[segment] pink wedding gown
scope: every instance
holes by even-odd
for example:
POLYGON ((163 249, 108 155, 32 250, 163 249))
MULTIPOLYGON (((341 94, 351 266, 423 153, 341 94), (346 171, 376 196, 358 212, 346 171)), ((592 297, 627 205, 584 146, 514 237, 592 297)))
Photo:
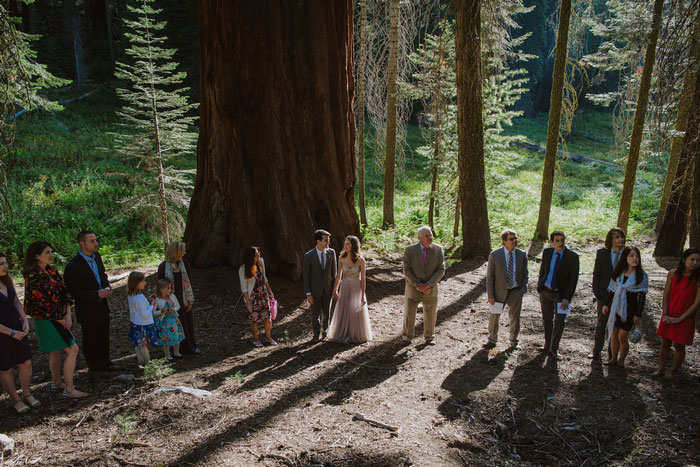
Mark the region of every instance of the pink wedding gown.
POLYGON ((360 276, 360 264, 350 267, 343 263, 343 275, 338 299, 330 326, 328 337, 329 341, 339 343, 363 343, 372 339, 372 333, 367 304, 362 304, 363 297, 360 276))

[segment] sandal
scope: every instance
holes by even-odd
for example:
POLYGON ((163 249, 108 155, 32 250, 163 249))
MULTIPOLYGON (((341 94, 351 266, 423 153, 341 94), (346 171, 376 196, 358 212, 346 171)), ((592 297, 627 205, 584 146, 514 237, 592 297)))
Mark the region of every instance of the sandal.
POLYGON ((19 414, 21 414, 25 413, 30 410, 30 407, 25 404, 22 400, 16 401, 13 405, 14 410, 19 414))
POLYGON ((605 362, 604 361, 604 365, 609 366, 616 366, 617 364, 617 360, 612 360, 612 359, 605 362))
POLYGON ((57 384, 53 383, 54 382, 50 383, 50 389, 54 391, 59 391, 57 390, 63 391, 65 388, 64 382, 59 385, 55 385, 57 384))
POLYGON ((37 407, 41 405, 41 402, 31 395, 27 395, 29 396, 23 397, 24 402, 30 407, 33 408, 37 407))
POLYGON ((253 340, 253 345, 257 348, 262 348, 263 346, 263 344, 258 340, 254 341, 253 340))
POLYGON ((274 346, 279 344, 273 339, 271 338, 266 338, 266 340, 268 344, 274 346))
POLYGON ((90 395, 91 394, 80 391, 75 388, 73 390, 69 392, 63 391, 62 395, 63 397, 72 398, 84 398, 90 396, 90 395))

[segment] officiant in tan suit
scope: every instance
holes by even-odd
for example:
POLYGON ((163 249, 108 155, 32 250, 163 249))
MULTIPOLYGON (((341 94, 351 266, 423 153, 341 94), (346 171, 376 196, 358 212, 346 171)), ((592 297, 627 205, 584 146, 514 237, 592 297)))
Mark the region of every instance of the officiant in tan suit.
POLYGON ((403 342, 410 342, 415 335, 415 321, 418 304, 423 303, 423 320, 425 344, 433 345, 437 313, 438 293, 438 283, 445 273, 444 254, 442 247, 432 243, 433 235, 430 227, 424 226, 418 230, 418 243, 407 247, 404 254, 403 271, 406 279, 405 292, 405 307, 403 329, 403 342))
MULTIPOLYGON (((528 278, 527 255, 523 250, 516 248, 518 244, 517 234, 512 230, 506 229, 501 234, 503 246, 491 252, 488 261, 486 282, 488 303, 493 307, 497 303, 503 305, 503 311, 508 308, 510 334, 510 349, 519 349, 518 337, 520 328, 520 318, 523 296, 527 291, 528 278)), ((484 348, 494 348, 498 340, 499 320, 501 314, 492 312, 489 318, 488 330, 489 336, 484 348)))

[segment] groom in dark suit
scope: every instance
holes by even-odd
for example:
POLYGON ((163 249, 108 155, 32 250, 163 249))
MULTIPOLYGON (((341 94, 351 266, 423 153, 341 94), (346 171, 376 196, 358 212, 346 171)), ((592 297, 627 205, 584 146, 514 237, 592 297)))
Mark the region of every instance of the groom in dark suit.
MULTIPOLYGON (((488 260, 486 284, 487 282, 487 297, 489 304, 493 306, 497 302, 508 307, 510 332, 510 348, 514 350, 520 347, 518 339, 520 327, 520 318, 523 295, 527 292, 528 278, 528 262, 526 253, 522 250, 517 248, 518 244, 517 234, 513 230, 507 229, 501 233, 503 247, 492 251, 488 260)), ((488 328, 489 336, 484 348, 494 348, 498 340, 499 321, 500 313, 490 313, 488 328)))
POLYGON ((110 312, 107 301, 112 292, 99 251, 95 233, 86 229, 79 233, 77 238, 80 248, 78 254, 67 264, 64 274, 64 280, 75 301, 76 319, 81 326, 82 334, 82 349, 90 371, 107 371, 113 368, 109 357, 110 323, 110 312))
POLYGON ((579 255, 565 247, 565 236, 563 232, 555 230, 550 235, 551 247, 544 250, 540 269, 537 289, 540 296, 541 308, 545 331, 545 341, 543 350, 549 352, 554 358, 558 358, 559 343, 563 333, 566 317, 570 309, 570 302, 576 288, 579 274, 579 255))
POLYGON ((328 326, 332 318, 331 305, 334 284, 337 272, 337 265, 335 251, 329 246, 330 233, 324 230, 316 230, 314 236, 317 246, 305 254, 303 265, 303 281, 307 300, 311 306, 314 332, 313 340, 318 340, 320 333, 322 339, 326 339, 328 326))

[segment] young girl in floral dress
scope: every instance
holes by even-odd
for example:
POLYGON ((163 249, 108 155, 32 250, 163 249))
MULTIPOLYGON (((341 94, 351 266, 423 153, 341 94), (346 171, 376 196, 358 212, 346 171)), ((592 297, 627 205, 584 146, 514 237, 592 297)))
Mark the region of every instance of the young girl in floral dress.
POLYGON ((159 338, 157 344, 162 346, 165 358, 169 361, 176 359, 184 358, 179 351, 180 344, 185 338, 183 329, 177 313, 181 306, 172 291, 171 283, 166 279, 158 279, 156 286, 157 296, 154 314, 156 317, 156 324, 159 334, 159 338), (173 346, 173 356, 170 355, 170 347, 173 346))
POLYGON ((127 281, 128 295, 128 301, 130 313, 130 328, 129 337, 134 345, 137 358, 139 364, 144 365, 150 362, 150 358, 148 345, 156 345, 158 341, 158 332, 154 322, 153 312, 156 304, 156 295, 151 295, 148 299, 142 294, 146 286, 145 274, 135 271, 130 273, 127 281))

